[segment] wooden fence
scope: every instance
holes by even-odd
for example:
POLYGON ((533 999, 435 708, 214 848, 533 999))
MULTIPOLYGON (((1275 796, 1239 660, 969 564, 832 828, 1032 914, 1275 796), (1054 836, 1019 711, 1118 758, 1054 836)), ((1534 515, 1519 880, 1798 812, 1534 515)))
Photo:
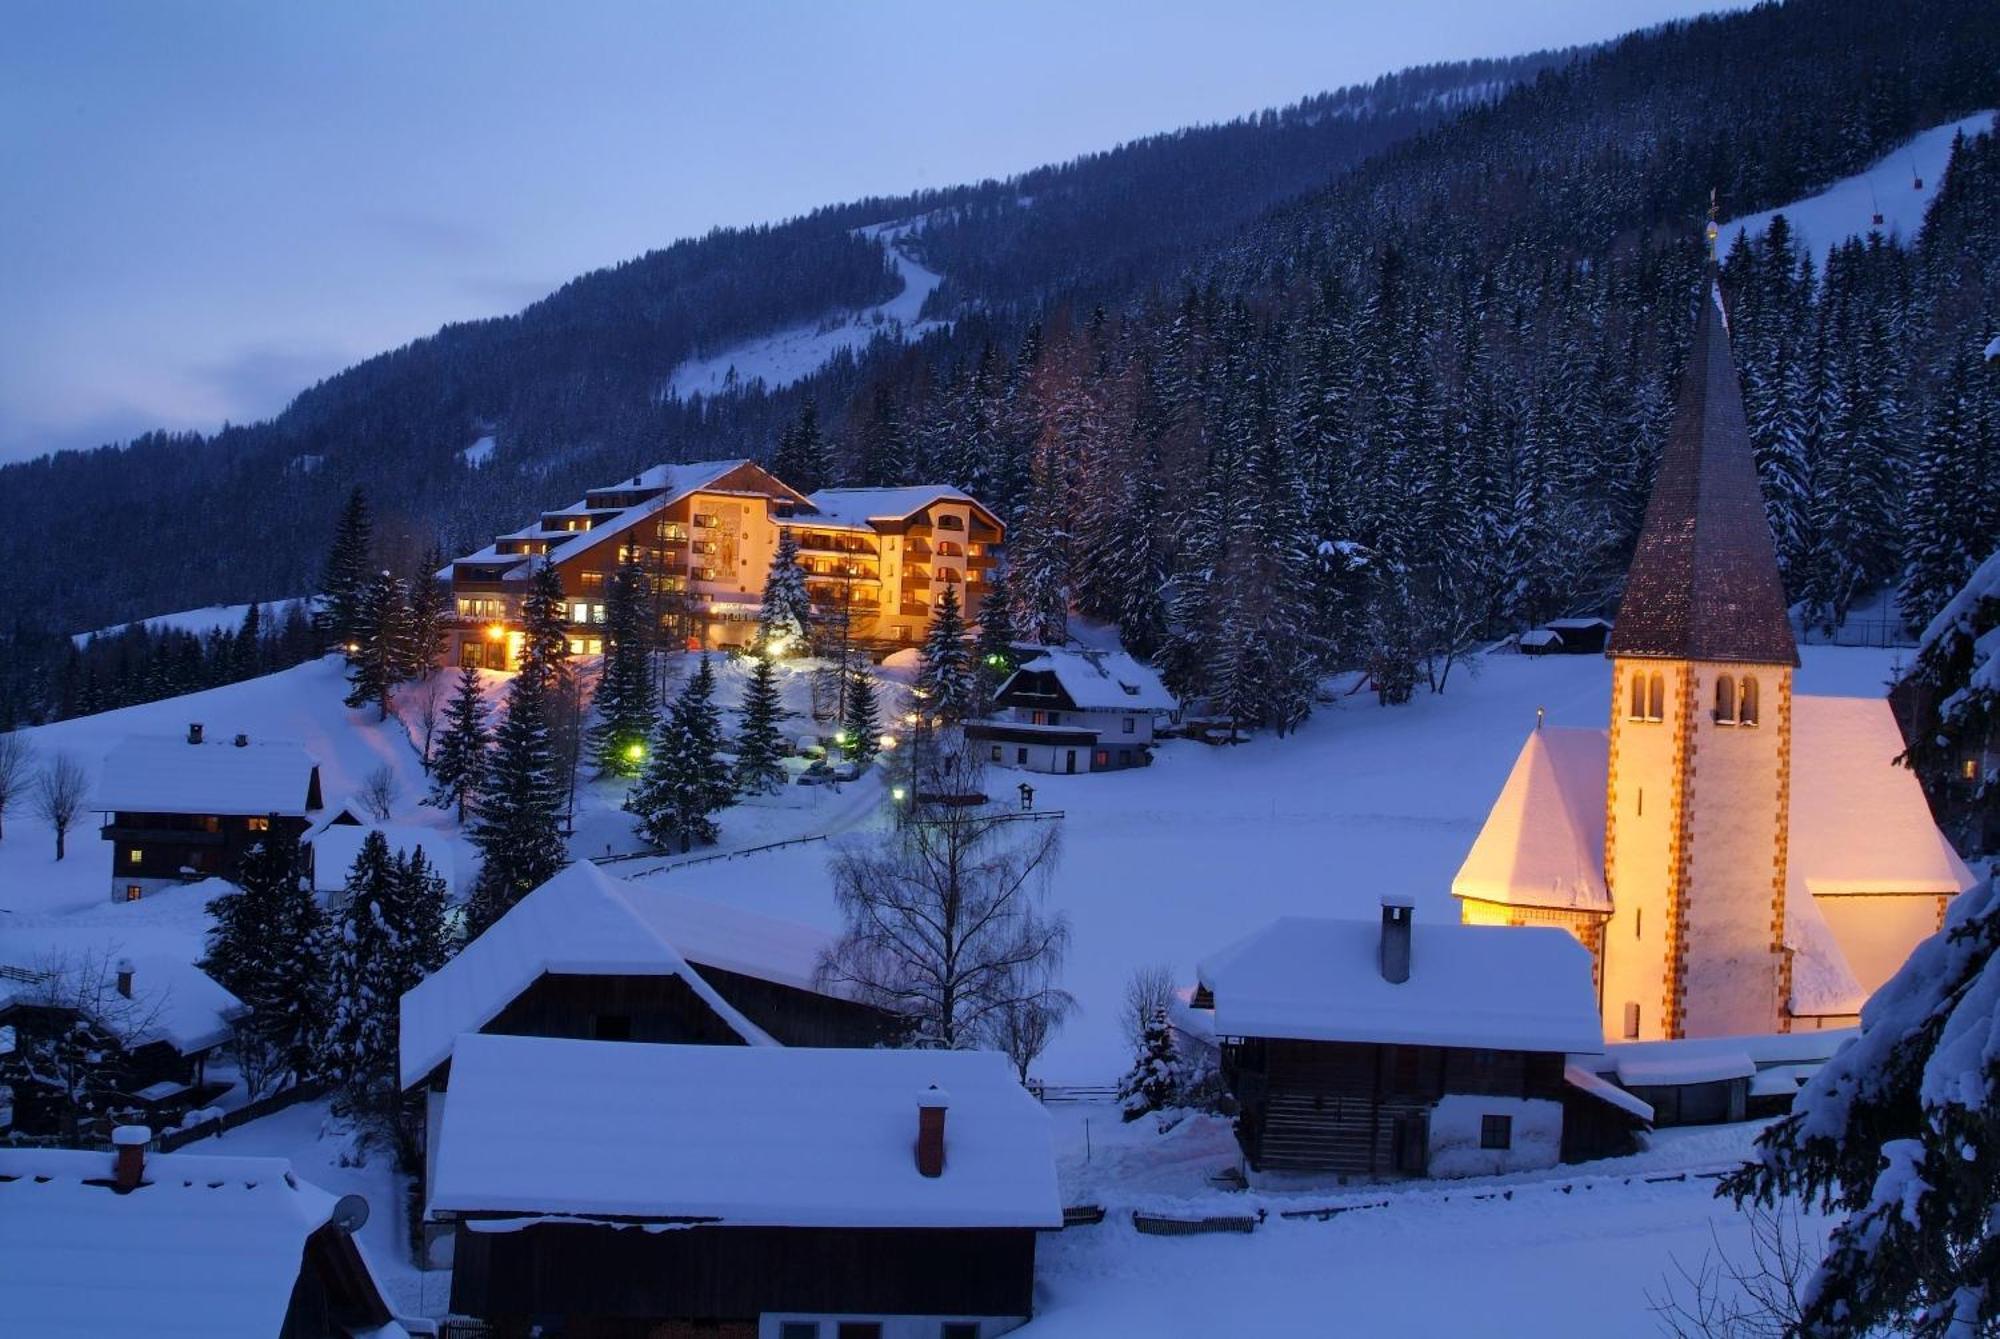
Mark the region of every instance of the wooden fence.
POLYGON ((301 1102, 323 1096, 331 1085, 320 1080, 290 1087, 265 1096, 216 1118, 162 1133, 154 1141, 155 1150, 162 1153, 174 1151, 188 1144, 238 1127, 301 1102))

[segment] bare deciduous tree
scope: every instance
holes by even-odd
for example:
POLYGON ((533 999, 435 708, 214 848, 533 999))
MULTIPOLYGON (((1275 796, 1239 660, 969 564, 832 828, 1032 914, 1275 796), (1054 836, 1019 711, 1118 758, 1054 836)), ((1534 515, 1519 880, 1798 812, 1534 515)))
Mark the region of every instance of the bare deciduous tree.
POLYGON ((1119 1021, 1129 1044, 1135 1052, 1143 1049, 1148 1024, 1156 1017, 1167 1012, 1175 997, 1175 981, 1172 969, 1164 965, 1153 965, 1134 969, 1126 984, 1119 1021))
POLYGON ((138 981, 129 994, 121 986, 121 963, 115 950, 50 954, 24 971, 31 980, 15 987, 16 1002, 28 1006, 16 1016, 14 1048, 0 1055, 0 1081, 15 1089, 17 1102, 40 1100, 53 1118, 58 1133, 73 1141, 82 1125, 120 1109, 130 1088, 126 1047, 153 1032, 164 1004, 163 992, 138 981))
MULTIPOLYGON (((936 805, 914 815, 876 848, 845 851, 832 862, 836 896, 847 923, 846 933, 822 963, 822 975, 912 1019, 917 1044, 960 1049, 1012 1038, 1031 1060, 1072 1001, 1054 984, 1070 939, 1066 918, 1044 913, 1038 905, 1059 855, 1059 828, 1052 822, 1027 822, 990 807, 936 805)), ((984 771, 969 749, 934 750, 922 793, 960 797, 981 791, 984 771)))
POLYGON ((364 780, 356 798, 377 822, 387 822, 391 816, 401 789, 394 770, 389 764, 384 763, 372 770, 364 780))
POLYGON ((1784 1201, 1775 1206, 1752 1204, 1743 1210, 1750 1227, 1748 1255, 1726 1248, 1712 1223, 1713 1245, 1693 1268, 1675 1258, 1675 1275, 1665 1278, 1665 1296, 1647 1296, 1663 1333, 1677 1339, 1786 1339, 1800 1332, 1803 1292, 1818 1266, 1821 1253, 1811 1232, 1805 1227, 1797 1201, 1784 1201))
POLYGON ((415 718, 415 739, 424 773, 429 776, 432 766, 433 743, 444 716, 444 709, 452 690, 453 676, 441 670, 427 670, 403 699, 405 710, 415 718))
POLYGON ((73 755, 58 752, 42 769, 37 779, 33 797, 36 814, 51 826, 55 836, 57 861, 66 858, 66 834, 84 811, 89 789, 89 777, 84 767, 73 755))
POLYGON ((9 808, 20 800, 30 787, 34 773, 32 748, 24 736, 10 732, 0 735, 0 836, 4 836, 4 818, 9 808))

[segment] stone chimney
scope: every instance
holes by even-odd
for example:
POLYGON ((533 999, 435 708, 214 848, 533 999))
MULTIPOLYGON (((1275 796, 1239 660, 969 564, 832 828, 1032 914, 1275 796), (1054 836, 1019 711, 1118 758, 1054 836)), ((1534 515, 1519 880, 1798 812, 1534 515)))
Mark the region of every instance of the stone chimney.
POLYGON ((129 958, 122 958, 115 964, 116 988, 121 997, 132 999, 135 965, 129 958))
POLYGON ((189 725, 188 729, 187 742, 192 745, 198 745, 203 743, 203 724, 196 722, 189 725))
POLYGON ((141 1185, 145 1164, 145 1155, 152 1136, 149 1127, 142 1125, 120 1125, 114 1129, 112 1136, 115 1151, 114 1188, 119 1194, 128 1193, 141 1185))
POLYGON ((942 1174, 945 1161, 945 1128, 949 1099, 947 1094, 933 1084, 918 1097, 918 1134, 915 1153, 917 1169, 925 1177, 935 1178, 942 1174))
POLYGON ((1379 967, 1384 980, 1391 983, 1405 983, 1409 978, 1411 966, 1411 921, 1414 901, 1408 894, 1383 894, 1381 898, 1381 926, 1379 952, 1379 967))

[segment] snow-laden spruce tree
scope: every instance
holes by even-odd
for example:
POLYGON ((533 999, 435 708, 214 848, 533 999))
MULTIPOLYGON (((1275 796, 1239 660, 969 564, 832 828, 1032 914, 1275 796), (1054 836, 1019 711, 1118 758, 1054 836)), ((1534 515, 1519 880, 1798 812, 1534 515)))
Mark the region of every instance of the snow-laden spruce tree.
POLYGON ((1820 1266, 1801 1293, 1798 1333, 1812 1337, 1890 1332, 1937 1338, 2000 1334, 2000 1046, 2000 893, 1991 879, 1954 900, 1944 929, 1917 948, 1903 968, 1864 1005, 1860 1036, 1837 1052, 1799 1093, 1792 1113, 1759 1136, 1755 1158, 1724 1181, 1719 1192, 1766 1208, 1791 1195, 1839 1216, 1820 1266))
POLYGON ((636 776, 643 761, 646 740, 652 732, 657 717, 657 698, 653 681, 652 640, 648 635, 651 585, 642 567, 627 563, 613 573, 607 594, 603 667, 591 705, 596 718, 587 735, 589 753, 599 776, 636 776))
POLYGON ((2000 803, 2000 778, 1987 771, 1979 777, 1969 797, 1960 788, 1959 760, 1987 746, 2000 730, 2000 551, 1995 551, 1937 614, 1921 636, 1917 655, 1903 683, 1912 691, 1917 716, 1903 761, 1916 772, 1947 830, 1978 831, 1979 817, 2000 803))
POLYGON ((337 649, 354 640, 358 610, 371 575, 372 521, 366 494, 357 486, 350 494, 340 517, 321 584, 322 602, 319 611, 327 637, 337 649))
POLYGON ((454 808, 458 821, 464 823, 468 799, 475 795, 486 770, 486 753, 492 737, 488 728, 479 672, 469 665, 461 669, 456 691, 446 713, 446 726, 432 758, 432 788, 427 802, 438 808, 454 808))
POLYGON ((527 660, 509 686, 506 707, 479 786, 479 800, 470 838, 482 854, 482 868, 467 906, 467 933, 475 938, 529 892, 561 870, 569 859, 561 822, 566 792, 548 722, 548 671, 527 660))
POLYGON ((810 646, 813 610, 798 556, 796 541, 790 530, 783 530, 766 577, 754 647, 761 654, 788 657, 805 654, 810 646))
POLYGON ((1176 1053, 1172 1030, 1164 1010, 1158 1010, 1148 1020, 1132 1068, 1121 1078, 1118 1089, 1122 1118, 1128 1122, 1177 1103, 1182 1087, 1182 1069, 1176 1053))
POLYGON ((922 698, 920 711, 949 725, 958 723, 977 712, 978 682, 968 646, 957 587, 947 585, 939 595, 921 652, 920 666, 915 685, 922 698))
POLYGON ((741 708, 741 726, 736 742, 735 785, 740 792, 763 794, 777 792, 785 785, 785 773, 781 760, 787 753, 781 727, 791 713, 784 708, 775 665, 767 654, 752 655, 752 670, 741 708))
MULTIPOLYGON (((847 929, 821 964, 821 976, 909 1019, 915 1044, 944 1048, 995 1046, 1018 1058, 1039 1049, 1073 1004, 1057 984, 1069 941, 1068 920, 1040 905, 1060 852, 1060 829, 1055 823, 1021 822, 996 808, 939 805, 918 810, 874 847, 850 848, 833 861, 835 892, 847 929)), ((938 749, 927 754, 927 775, 918 787, 922 793, 964 796, 984 788, 983 768, 970 748, 938 749)))
POLYGON ((881 726, 873 677, 864 658, 849 677, 841 721, 842 749, 848 759, 863 763, 872 760, 878 751, 881 726))
POLYGON ((1988 433, 2000 433, 2000 425, 1982 425, 1976 377, 1981 373, 1970 350, 1961 350, 1952 360, 1933 409, 1929 427, 1909 470, 1909 489, 1903 508, 1903 572, 1897 595, 1898 610, 1911 630, 1924 629, 1962 586, 2000 534, 2000 517, 1992 514, 1986 495, 1997 486, 1988 475, 2000 465, 1981 439, 1988 433))
POLYGON ((327 1065, 339 1088, 335 1104, 341 1112, 363 1122, 377 1125, 393 1112, 397 1102, 397 1010, 407 974, 400 963, 409 951, 398 907, 408 870, 406 862, 400 870, 381 831, 367 835, 345 882, 343 907, 334 928, 330 976, 331 1014, 327 1042, 327 1065))
POLYGON ((412 660, 410 645, 411 623, 408 596, 402 583, 385 569, 366 583, 353 619, 347 653, 349 690, 344 705, 356 709, 372 705, 378 709, 378 720, 387 720, 394 687, 407 677, 412 660))
POLYGON ((446 563, 442 552, 434 546, 426 552, 422 565, 408 585, 408 632, 406 640, 407 662, 400 677, 410 680, 423 679, 439 666, 444 650, 446 622, 452 611, 452 599, 448 584, 435 575, 446 563))
POLYGON ((639 835, 659 849, 688 851, 695 842, 712 843, 720 833, 713 816, 734 798, 729 770, 718 756, 722 741, 719 714, 713 702, 714 674, 706 655, 660 722, 640 779, 627 796, 625 808, 636 816, 639 835))
POLYGON ((247 851, 236 873, 237 890, 212 900, 205 955, 197 965, 249 1007, 250 1013, 235 1024, 234 1048, 243 1072, 266 1076, 270 1082, 299 1082, 322 1072, 327 1011, 328 946, 324 916, 308 884, 298 842, 288 834, 273 831, 247 851))

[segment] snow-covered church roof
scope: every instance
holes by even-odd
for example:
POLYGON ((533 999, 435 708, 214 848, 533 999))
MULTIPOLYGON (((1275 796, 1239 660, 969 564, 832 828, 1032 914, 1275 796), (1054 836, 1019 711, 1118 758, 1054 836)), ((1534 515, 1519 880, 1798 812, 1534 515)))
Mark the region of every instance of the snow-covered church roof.
POLYGON ((416 1084, 453 1056, 453 1042, 461 1033, 475 1033, 544 974, 678 976, 747 1044, 765 1046, 777 1044, 711 987, 673 942, 673 918, 653 903, 651 891, 610 877, 588 862, 580 860, 531 892, 451 960, 404 995, 401 1002, 400 1071, 404 1088, 416 1084))
POLYGON ((1603 871, 1608 736, 1604 730, 1542 726, 1529 735, 1473 847, 1453 882, 1455 896, 1487 901, 1576 910, 1610 911, 1611 906, 1603 871))
POLYGON ((449 1212, 653 1220, 709 1220, 735 1226, 902 1228, 1053 1228, 1062 1223, 1047 1111, 1020 1086, 1007 1059, 994 1052, 878 1049, 717 1047, 484 1035, 459 1037, 429 1204, 449 1212), (943 1174, 922 1176, 915 1160, 919 1098, 934 1087, 947 1110, 943 1174))
POLYGON ((1200 963, 1198 980, 1214 996, 1213 1025, 1216 1035, 1559 1052, 1593 1052, 1603 1046, 1588 951, 1562 928, 1481 926, 1415 919, 1411 926, 1410 977, 1401 983, 1384 979, 1378 958, 1382 927, 1376 921, 1284 917, 1200 963))

